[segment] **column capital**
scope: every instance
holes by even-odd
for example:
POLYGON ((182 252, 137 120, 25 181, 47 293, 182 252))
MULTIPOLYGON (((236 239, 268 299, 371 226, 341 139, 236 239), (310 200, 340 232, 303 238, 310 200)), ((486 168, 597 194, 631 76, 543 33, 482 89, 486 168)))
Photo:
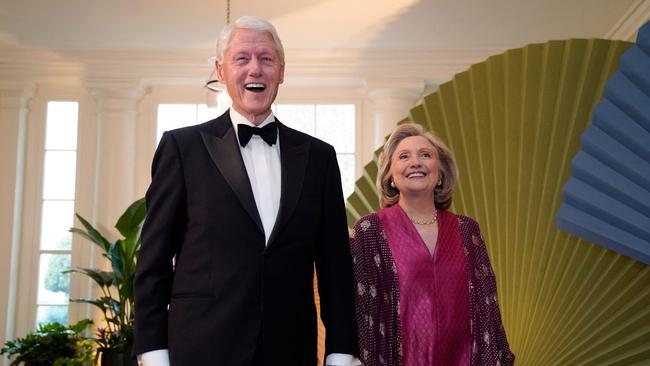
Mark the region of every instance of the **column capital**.
POLYGON ((409 78, 384 78, 382 79, 371 79, 366 81, 366 91, 368 98, 376 102, 377 101, 388 99, 402 99, 411 103, 415 103, 422 95, 425 88, 425 79, 409 78))
POLYGON ((14 109, 27 108, 27 104, 31 98, 35 95, 36 89, 35 84, 22 82, 10 81, 0 81, 0 109, 14 109))
POLYGON ((145 88, 138 80, 122 79, 87 79, 85 84, 91 95, 96 98, 119 98, 139 100, 145 94, 145 88))
POLYGON ((385 137, 391 132, 398 122, 409 116, 409 111, 417 102, 421 97, 425 89, 425 80, 414 78, 384 78, 382 79, 371 79, 366 82, 366 89, 367 97, 373 102, 374 106, 375 147, 383 146, 385 137))
POLYGON ((146 92, 146 88, 141 85, 139 81, 133 80, 116 80, 90 79, 85 82, 89 92, 95 100, 100 111, 135 111, 138 103, 142 98, 146 92))

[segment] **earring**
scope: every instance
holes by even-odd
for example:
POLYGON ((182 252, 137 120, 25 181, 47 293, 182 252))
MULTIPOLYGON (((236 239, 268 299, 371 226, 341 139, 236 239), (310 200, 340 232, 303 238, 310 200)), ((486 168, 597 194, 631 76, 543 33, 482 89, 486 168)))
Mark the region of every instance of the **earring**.
POLYGON ((391 180, 390 185, 393 189, 394 188, 396 187, 393 180, 391 180))
POLYGON ((442 184, 441 180, 439 180, 437 184, 437 185, 439 188, 442 184))

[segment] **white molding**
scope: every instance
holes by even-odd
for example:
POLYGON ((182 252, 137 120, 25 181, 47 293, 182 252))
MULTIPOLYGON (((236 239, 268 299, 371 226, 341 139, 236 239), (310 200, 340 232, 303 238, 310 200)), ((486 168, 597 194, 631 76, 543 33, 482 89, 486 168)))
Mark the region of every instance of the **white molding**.
MULTIPOLYGON (((163 85, 202 85, 209 76, 212 68, 207 60, 214 51, 206 49, 136 50, 53 50, 26 48, 4 48, 0 57, 0 78, 18 78, 38 83, 46 81, 82 84, 88 79, 139 79, 142 86, 163 85)), ((504 49, 373 50, 348 49, 288 49, 286 53, 286 83, 302 85, 309 83, 316 84, 345 84, 363 82, 368 78, 382 77, 386 78, 418 78, 430 80, 437 84, 449 80, 456 73, 492 55, 501 53, 504 49)))
POLYGON ((608 39, 612 39, 630 41, 635 41, 635 37, 639 28, 647 22, 650 18, 650 1, 646 0, 637 0, 617 23, 606 33, 605 38, 608 39))
MULTIPOLYGON (((94 214, 96 185, 95 178, 95 173, 97 149, 97 115, 96 104, 93 97, 83 90, 68 90, 69 96, 79 102, 78 119, 77 160, 77 172, 75 190, 75 211, 90 221, 95 223, 95 212, 94 214)), ((105 265, 105 260, 95 246, 85 239, 78 235, 73 235, 72 242, 72 260, 71 265, 75 267, 100 268, 105 265)), ((95 296, 94 282, 82 275, 71 275, 70 280, 70 299, 95 296)), ((70 303, 68 310, 69 320, 73 323, 85 318, 96 318, 97 309, 83 304, 70 303)), ((79 222, 75 217, 74 226, 79 227, 79 222)))
POLYGON ((35 95, 37 87, 34 83, 11 80, 8 81, 4 80, 0 80, 0 109, 27 109, 29 100, 35 95))
POLYGON ((40 235, 42 182, 43 176, 45 129, 45 120, 47 112, 47 101, 41 88, 29 104, 29 112, 27 116, 27 130, 25 156, 26 163, 24 177, 22 221, 18 280, 18 287, 22 290, 17 294, 16 303, 14 336, 22 336, 34 328, 35 321, 38 275, 38 259, 37 255, 40 235))
POLYGON ((16 326, 15 312, 18 305, 17 301, 20 291, 19 281, 21 240, 23 217, 23 196, 25 181, 27 120, 28 104, 35 92, 35 86, 23 83, 12 83, 0 82, 0 118, 2 135, 0 136, 1 144, 0 165, 4 174, 1 180, 0 197, 4 204, 2 217, 0 217, 0 224, 3 245, 0 249, 0 254, 4 275, 0 280, 0 342, 2 343, 14 337, 16 326))
POLYGON ((367 81, 366 86, 368 98, 377 103, 378 101, 390 99, 396 99, 409 101, 409 104, 413 105, 422 95, 425 88, 425 81, 422 79, 410 78, 412 79, 390 79, 382 78, 380 79, 372 79, 367 81))

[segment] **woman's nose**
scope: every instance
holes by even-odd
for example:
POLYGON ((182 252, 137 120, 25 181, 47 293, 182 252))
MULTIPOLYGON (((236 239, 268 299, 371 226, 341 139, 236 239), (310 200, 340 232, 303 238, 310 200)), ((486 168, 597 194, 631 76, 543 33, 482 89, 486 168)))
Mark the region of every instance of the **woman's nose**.
POLYGON ((409 164, 412 166, 420 166, 421 164, 419 157, 415 156, 409 159, 409 164))

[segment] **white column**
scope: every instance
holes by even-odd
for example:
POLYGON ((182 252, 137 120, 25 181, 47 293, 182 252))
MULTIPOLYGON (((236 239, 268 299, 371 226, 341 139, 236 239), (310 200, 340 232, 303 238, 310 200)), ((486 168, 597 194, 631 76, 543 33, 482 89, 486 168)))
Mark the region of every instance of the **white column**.
POLYGON ((398 79, 396 80, 388 80, 370 81, 367 83, 368 97, 373 103, 374 109, 374 148, 381 147, 384 143, 386 137, 400 121, 407 117, 410 109, 416 105, 424 90, 425 84, 423 79, 398 79))
POLYGON ((95 206, 95 221, 100 230, 107 235, 109 240, 114 240, 118 234, 114 228, 115 223, 124 210, 136 199, 134 194, 135 186, 136 128, 138 104, 143 95, 143 89, 136 83, 125 83, 93 82, 89 85, 90 94, 96 99, 97 113, 97 141, 95 206))
POLYGON ((35 88, 31 85, 24 86, 0 82, 0 172, 0 200, 2 207, 2 214, 0 218, 0 266, 3 270, 3 276, 0 276, 0 344, 14 337, 15 323, 15 314, 21 226, 22 210, 23 182, 24 178, 26 117, 28 110, 28 101, 34 94, 35 88))

